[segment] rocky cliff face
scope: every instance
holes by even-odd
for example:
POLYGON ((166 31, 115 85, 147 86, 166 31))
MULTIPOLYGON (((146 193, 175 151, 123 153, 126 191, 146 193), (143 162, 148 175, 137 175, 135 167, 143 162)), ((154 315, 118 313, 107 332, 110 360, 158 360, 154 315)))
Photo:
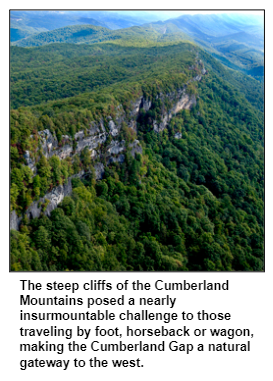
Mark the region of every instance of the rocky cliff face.
MULTIPOLYGON (((73 157, 87 147, 89 149, 91 157, 96 161, 94 165, 96 180, 102 180, 104 173, 104 166, 100 161, 103 155, 108 165, 114 162, 124 163, 125 157, 126 145, 124 140, 120 141, 118 137, 120 133, 122 122, 124 122, 132 129, 137 130, 137 118, 141 109, 147 112, 152 106, 152 101, 142 96, 132 103, 131 111, 128 119, 121 105, 117 107, 115 121, 109 115, 108 120, 105 126, 103 119, 98 122, 91 122, 90 127, 87 131, 79 131, 74 136, 74 145, 72 138, 63 134, 61 145, 57 140, 56 136, 47 129, 38 133, 41 147, 44 157, 49 158, 55 155, 62 160, 68 157, 73 157), (106 148, 102 155, 101 146, 107 144, 106 148), (110 144, 106 143, 110 136, 110 144)), ((189 109, 196 104, 196 97, 188 95, 186 91, 187 87, 186 85, 176 92, 164 95, 160 93, 157 97, 161 98, 163 104, 167 97, 172 102, 173 106, 169 111, 162 109, 161 121, 153 120, 154 132, 160 132, 166 128, 171 118, 177 113, 183 109, 189 109)), ((33 202, 26 212, 27 218, 36 218, 40 216, 42 212, 49 217, 51 213, 63 199, 66 196, 72 194, 71 178, 69 178, 66 184, 58 186, 37 201, 33 202)), ((136 153, 142 154, 142 148, 138 140, 134 141, 126 147, 134 158, 136 153)), ((10 220, 10 229, 14 229, 18 230, 22 217, 18 217, 13 210, 10 220)), ((25 154, 26 163, 35 175, 36 172, 36 162, 31 158, 30 154, 27 150, 25 154)), ((197 81, 201 80, 202 76, 198 75, 190 81, 197 81)), ((71 177, 80 177, 85 174, 83 172, 71 177)))
MULTIPOLYGON (((25 214, 29 219, 34 218, 38 218, 42 213, 47 216, 50 216, 52 212, 64 198, 64 197, 72 194, 72 189, 71 178, 79 178, 84 175, 84 171, 81 172, 68 178, 66 184, 60 185, 56 187, 50 192, 46 193, 46 195, 38 200, 33 202, 28 208, 25 213, 25 214)), ((22 220, 22 216, 17 216, 16 212, 12 211, 10 218, 10 229, 18 230, 22 220)), ((104 165, 99 166, 100 175, 98 172, 98 177, 101 177, 101 173, 104 172, 104 165)))
POLYGON ((163 110, 162 113, 161 117, 161 121, 159 122, 156 120, 153 121, 153 127, 155 132, 160 132, 164 130, 167 126, 172 117, 174 116, 180 111, 184 109, 189 109, 194 105, 196 104, 196 99, 195 95, 191 95, 191 96, 186 93, 186 87, 183 88, 176 93, 172 93, 168 96, 175 102, 173 102, 173 106, 170 111, 163 110))
POLYGON ((19 230, 19 226, 21 221, 21 217, 18 217, 15 211, 13 210, 10 215, 10 231, 11 229, 15 230, 19 230))

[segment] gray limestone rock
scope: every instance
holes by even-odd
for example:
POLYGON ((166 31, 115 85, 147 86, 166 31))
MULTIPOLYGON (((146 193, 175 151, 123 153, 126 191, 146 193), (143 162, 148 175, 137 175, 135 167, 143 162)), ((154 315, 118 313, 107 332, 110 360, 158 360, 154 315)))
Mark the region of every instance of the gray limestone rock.
POLYGON ((73 147, 72 146, 67 144, 67 145, 64 146, 58 149, 55 153, 60 159, 65 159, 67 157, 71 156, 73 151, 73 147))
POLYGON ((117 157, 110 157, 108 161, 108 165, 109 164, 116 162, 123 163, 125 160, 125 156, 122 154, 117 157))
POLYGON ((105 133, 101 133, 99 134, 94 136, 90 136, 78 141, 77 143, 76 152, 79 153, 86 147, 88 147, 89 150, 92 150, 97 148, 99 144, 104 144, 107 138, 107 134, 105 133))
POLYGON ((42 212, 43 204, 48 203, 44 212, 45 215, 50 216, 52 211, 53 211, 64 198, 65 196, 73 194, 72 193, 72 189, 71 180, 70 178, 67 180, 67 184, 60 185, 52 190, 52 191, 48 193, 37 201, 33 202, 27 210, 26 213, 27 217, 31 219, 32 218, 39 218, 42 212))
POLYGON ((53 136, 49 130, 48 129, 38 132, 39 138, 40 136, 40 140, 42 147, 43 153, 46 158, 48 158, 54 155, 56 153, 54 152, 58 147, 58 143, 57 139, 55 135, 53 136))
MULTIPOLYGON (((186 87, 183 87, 185 88, 179 90, 176 94, 176 99, 177 99, 169 113, 166 112, 166 111, 162 113, 162 118, 160 123, 154 119, 153 124, 153 128, 155 132, 160 132, 165 129, 173 115, 177 114, 177 113, 183 109, 189 109, 194 105, 196 104, 196 99, 195 95, 189 96, 191 95, 186 94, 186 87)), ((169 99, 171 96, 174 100, 174 94, 172 93, 173 94, 169 94, 169 99)))
POLYGON ((182 110, 183 109, 189 109, 194 105, 196 104, 196 98, 194 95, 190 96, 190 95, 183 93, 183 94, 181 97, 173 107, 171 111, 171 114, 175 114, 182 110))
POLYGON ((115 118, 116 124, 118 127, 119 128, 120 128, 123 121, 125 121, 126 117, 126 115, 124 109, 123 110, 122 105, 118 105, 120 106, 117 106, 116 110, 116 114, 115 118))
POLYGON ((18 217, 15 211, 13 210, 10 215, 10 231, 11 229, 15 230, 19 230, 19 226, 21 221, 21 217, 18 217))
POLYGON ((142 97, 138 98, 135 102, 132 103, 132 110, 130 114, 131 116, 135 116, 139 113, 141 104, 142 102, 142 97))
POLYGON ((119 154, 121 152, 125 149, 125 142, 124 140, 120 142, 119 141, 115 141, 113 140, 107 150, 107 152, 111 155, 115 154, 119 154))
MULTIPOLYGON (((66 184, 60 185, 52 190, 52 191, 48 193, 43 197, 38 200, 33 202, 28 208, 25 213, 29 219, 36 218, 40 217, 43 210, 43 206, 47 203, 46 208, 44 212, 45 215, 50 216, 51 213, 58 205, 64 198, 66 196, 72 194, 71 178, 69 178, 66 184)), ((22 217, 18 217, 14 210, 10 215, 10 229, 19 230, 19 226, 22 219, 22 217)))
POLYGON ((75 140, 82 140, 83 139, 85 135, 84 136, 84 131, 82 130, 76 133, 75 134, 74 136, 75 140))
POLYGON ((114 122, 112 121, 114 120, 110 120, 108 126, 109 126, 110 134, 113 136, 117 136, 118 134, 119 133, 117 128, 114 122))
POLYGON ((94 158, 92 159, 96 158, 97 154, 96 150, 93 150, 93 148, 90 152, 91 158, 94 158))
MULTIPOLYGON (((98 125, 94 122, 91 122, 90 127, 91 128, 87 131, 89 135, 96 135, 100 133, 101 132, 100 129, 98 125)), ((101 131, 104 132, 105 132, 105 128, 104 131, 101 131)))
POLYGON ((26 160, 27 166, 34 172, 36 171, 35 162, 30 156, 30 155, 29 151, 25 151, 24 156, 24 157, 26 160))
POLYGON ((142 99, 141 108, 143 108, 146 112, 151 108, 152 102, 149 100, 147 100, 143 97, 142 99))
POLYGON ((96 163, 94 166, 96 178, 97 180, 101 180, 103 178, 104 172, 104 165, 101 163, 96 163))
POLYGON ((169 121, 169 115, 165 113, 162 118, 162 121, 159 123, 156 121, 153 122, 154 131, 157 132, 159 132, 165 129, 169 121))
POLYGON ((138 140, 135 140, 133 143, 129 144, 130 149, 131 148, 130 152, 133 157, 135 158, 135 154, 138 153, 138 154, 142 154, 142 150, 143 151, 141 146, 138 140))

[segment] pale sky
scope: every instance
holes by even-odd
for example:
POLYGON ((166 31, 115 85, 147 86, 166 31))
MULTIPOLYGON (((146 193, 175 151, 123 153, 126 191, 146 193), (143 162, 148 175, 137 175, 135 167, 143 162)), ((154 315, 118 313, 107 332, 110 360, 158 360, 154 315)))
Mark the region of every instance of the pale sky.
POLYGON ((263 11, 229 11, 231 10, 225 11, 208 11, 210 10, 206 11, 207 10, 203 11, 150 11, 150 12, 158 15, 159 14, 165 15, 168 17, 169 14, 171 18, 172 17, 178 17, 183 14, 188 14, 192 15, 199 14, 234 14, 259 16, 263 16, 263 11))
POLYGON ((184 14, 192 15, 199 14, 233 14, 251 16, 260 16, 261 20, 263 20, 264 13, 261 9, 261 11, 239 11, 223 10, 217 11, 211 10, 199 11, 183 10, 179 11, 167 10, 159 10, 151 11, 153 10, 148 11, 140 10, 141 11, 135 10, 136 11, 131 10, 133 11, 112 11, 115 12, 122 13, 126 13, 131 16, 139 14, 140 15, 141 13, 144 18, 146 13, 147 17, 149 15, 154 17, 160 20, 166 20, 172 18, 176 18, 184 14))

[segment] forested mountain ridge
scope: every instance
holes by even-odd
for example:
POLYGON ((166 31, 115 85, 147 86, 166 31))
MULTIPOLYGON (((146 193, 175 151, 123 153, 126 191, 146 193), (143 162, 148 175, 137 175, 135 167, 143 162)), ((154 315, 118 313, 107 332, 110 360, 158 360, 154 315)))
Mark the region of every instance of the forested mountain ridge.
POLYGON ((213 14, 181 15, 180 17, 162 20, 160 12, 153 16, 150 12, 139 12, 133 16, 127 12, 116 13, 112 12, 47 12, 47 18, 44 11, 30 12, 11 11, 11 44, 22 46, 39 46, 51 43, 95 43, 103 41, 115 41, 127 43, 134 37, 134 44, 143 44, 143 36, 132 36, 130 27, 138 27, 145 32, 150 28, 161 31, 165 40, 170 31, 176 34, 176 39, 193 40, 225 65, 257 79, 263 82, 264 70, 264 22, 261 16, 254 16, 250 14, 229 13, 225 14, 213 14), (94 35, 91 25, 108 29, 108 32, 103 31, 94 35), (121 32, 123 28, 127 29, 126 33, 121 32), (123 42, 125 37, 128 42, 123 42))
POLYGON ((157 22, 156 25, 163 25, 166 23, 171 23, 188 35, 197 43, 228 67, 235 69, 252 76, 259 80, 263 81, 264 69, 264 29, 262 17, 247 15, 230 14, 206 15, 198 14, 196 15, 183 15, 177 18, 157 22))
POLYGON ((169 45, 170 41, 174 42, 175 41, 191 40, 191 38, 180 30, 175 25, 166 23, 163 27, 157 24, 148 24, 145 26, 136 26, 128 28, 113 30, 99 26, 87 25, 78 25, 68 26, 50 31, 39 33, 11 43, 11 45, 23 47, 41 46, 56 43, 94 44, 104 42, 112 42, 125 46, 145 46, 149 43, 150 47, 157 44, 161 45, 165 43, 169 45))
MULTIPOLYGON (((11 231, 11 270, 91 270, 199 271, 263 270, 263 119, 260 104, 251 105, 240 90, 242 77, 233 77, 234 85, 228 84, 229 74, 216 65, 215 60, 190 43, 169 44, 145 48, 135 47, 131 40, 131 47, 107 44, 83 46, 61 44, 29 49, 12 47, 11 75, 15 82, 11 86, 11 100, 18 108, 11 111, 11 209, 21 218, 19 231, 11 231), (71 80, 66 82, 74 93, 57 92, 58 99, 51 100, 50 92, 55 93, 54 87, 42 85, 45 95, 36 105, 35 78, 53 78, 69 55, 71 60, 64 71, 71 80), (49 202, 43 196, 66 184, 72 187, 57 208, 48 213, 49 202), (21 107, 23 98, 20 88, 29 91, 30 107, 21 107), (41 218, 26 213, 34 202, 41 218), (73 62, 76 73, 74 81, 69 67, 73 62), (97 165, 103 166, 103 177, 98 175, 97 165), (100 78, 95 87, 91 84, 100 73, 100 78), (26 61, 27 67, 21 71, 20 62, 26 61), (143 67, 134 61, 138 55, 143 67), (117 67, 116 76, 110 71, 117 67), (88 76, 93 73, 88 87, 88 76), (84 72, 90 65, 93 70, 84 72)), ((250 82, 252 94, 260 94, 255 89, 256 82, 250 82)), ((61 84, 61 79, 56 76, 55 89, 61 84)))
POLYGON ((98 26, 90 25, 75 25, 71 26, 68 26, 50 31, 42 32, 25 38, 18 41, 13 42, 12 45, 24 47, 33 46, 39 46, 51 43, 85 43, 90 41, 95 40, 95 43, 100 42, 108 37, 112 33, 110 29, 98 26))
POLYGON ((160 77, 168 76, 168 72, 175 74, 185 72, 189 78, 195 75, 194 71, 189 68, 194 57, 189 44, 180 44, 176 46, 153 46, 148 48, 126 47, 110 44, 98 44, 90 46, 82 45, 78 46, 65 44, 55 44, 33 49, 24 49, 15 47, 11 47, 11 107, 16 108, 29 105, 38 104, 45 101, 64 98, 100 88, 119 82, 138 82, 146 79, 150 82, 150 77, 160 77))
MULTIPOLYGON (((183 42, 176 42, 174 46, 172 41, 167 44, 160 45, 147 38, 144 46, 140 47, 132 46, 128 47, 110 43, 89 45, 51 44, 35 48, 24 49, 17 47, 11 47, 10 51, 11 73, 10 79, 11 93, 11 107, 16 108, 23 106, 28 106, 51 100, 64 98, 107 86, 113 83, 126 81, 130 79, 136 82, 152 75, 165 75, 169 70, 179 72, 182 66, 186 75, 190 77, 195 73, 182 63, 187 58, 192 59, 190 52, 192 46, 183 42)), ((208 54, 199 49, 199 55, 209 68, 231 84, 257 109, 263 112, 263 84, 234 70, 228 69, 208 54)))

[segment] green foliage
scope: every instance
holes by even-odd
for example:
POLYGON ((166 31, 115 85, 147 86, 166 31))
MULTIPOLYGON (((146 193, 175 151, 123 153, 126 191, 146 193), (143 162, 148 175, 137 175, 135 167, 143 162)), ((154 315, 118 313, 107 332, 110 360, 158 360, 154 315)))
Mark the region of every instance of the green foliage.
POLYGON ((45 45, 55 43, 71 43, 80 44, 84 43, 93 44, 110 41, 125 46, 152 46, 156 44, 162 44, 184 40, 190 40, 190 37, 186 35, 174 26, 170 25, 165 28, 161 28, 156 25, 148 25, 145 27, 134 26, 130 28, 113 30, 103 27, 91 25, 72 25, 50 31, 44 32, 27 37, 18 41, 13 42, 12 45, 16 45, 22 47, 29 47, 45 45))
MULTIPOLYGON (((236 95, 240 97, 244 96, 256 109, 262 112, 264 111, 264 88, 263 83, 257 82, 259 81, 241 73, 236 70, 229 69, 216 60, 210 55, 205 52, 200 52, 202 58, 211 71, 219 77, 230 83, 237 90, 238 90, 236 95)), ((263 115, 260 116, 263 117, 263 115)))
POLYGON ((209 70, 199 83, 193 81, 186 91, 196 96, 197 104, 190 110, 184 110, 173 117, 164 131, 156 134, 153 129, 153 120, 161 121, 162 113, 171 109, 173 101, 162 102, 200 72, 198 68, 192 69, 199 49, 188 43, 149 47, 143 43, 143 47, 127 47, 109 44, 89 46, 53 45, 35 49, 12 48, 12 101, 15 107, 22 106, 27 98, 32 106, 11 111, 11 208, 22 214, 29 205, 54 187, 64 183, 68 177, 84 169, 87 175, 84 179, 72 178, 73 192, 47 217, 29 220, 23 219, 19 232, 11 231, 11 270, 90 271, 257 271, 263 269, 263 135, 262 93, 256 83, 221 69, 205 52, 202 58, 209 70), (124 163, 113 163, 106 166, 104 179, 96 182, 94 178, 93 162, 87 148, 71 158, 61 160, 54 155, 47 159, 40 150, 38 132, 47 128, 56 135, 61 147, 63 134, 74 138, 75 132, 88 130, 92 121, 106 120, 110 115, 114 120, 120 105, 129 119, 133 102, 142 95, 151 101, 151 108, 146 112, 142 109, 137 120, 137 134, 123 122, 118 140, 124 140, 127 147, 137 136, 143 148, 143 154, 133 157, 126 151, 124 163), (26 166, 26 150, 38 168, 35 174, 26 166), (40 81, 48 81, 48 86, 34 86, 36 74, 40 81), (243 94, 253 91, 248 102, 243 94), (181 138, 175 139, 176 132, 183 134, 181 138), (245 79, 247 90, 241 91, 245 79), (92 84, 96 77, 98 81, 94 88, 92 84), (57 81, 52 85, 53 77, 57 81))
MULTIPOLYGON (((115 44, 99 44, 90 46, 82 45, 60 44, 48 45, 43 47, 24 49, 16 47, 11 47, 11 104, 13 109, 23 106, 29 106, 43 102, 65 98, 103 88, 116 83, 122 83, 125 91, 128 83, 143 83, 147 82, 152 84, 154 79, 168 77, 168 82, 172 76, 183 72, 191 74, 188 68, 194 58, 194 53, 190 51, 191 45, 185 42, 174 46, 126 47, 115 44)), ((119 86, 115 88, 115 92, 123 93, 119 86)), ((50 110, 50 119, 54 114, 54 110, 50 110)), ((47 112, 43 106, 43 112, 47 112)))

